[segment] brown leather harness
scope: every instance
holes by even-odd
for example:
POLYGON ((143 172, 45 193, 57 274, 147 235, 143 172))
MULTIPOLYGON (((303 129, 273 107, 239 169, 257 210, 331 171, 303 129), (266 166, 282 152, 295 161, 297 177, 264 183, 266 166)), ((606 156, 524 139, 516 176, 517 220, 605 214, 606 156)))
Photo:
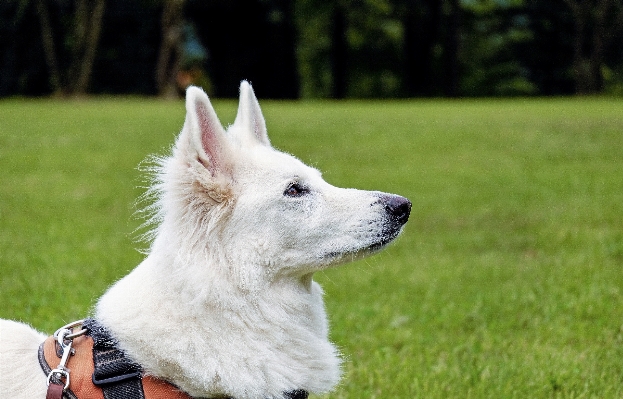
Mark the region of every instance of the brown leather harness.
MULTIPOLYGON (((54 396, 50 398, 48 393, 48 399, 62 398, 67 399, 106 399, 102 387, 94 384, 92 378, 94 371, 94 362, 92 357, 93 345, 93 340, 91 336, 84 335, 75 338, 72 347, 75 351, 71 358, 71 382, 70 387, 62 391, 64 385, 58 381, 51 381, 50 386, 55 385, 52 389, 53 395, 57 395, 60 386, 62 396, 54 396)), ((147 375, 141 375, 143 399, 193 399, 170 383, 147 375)), ((61 357, 57 348, 58 344, 56 339, 52 335, 42 343, 39 349, 39 360, 45 374, 48 375, 52 369, 49 365, 58 364, 61 357)))
MULTIPOLYGON (((58 330, 54 335, 47 338, 39 347, 38 359, 43 371, 48 377, 48 389, 46 399, 194 399, 172 384, 144 373, 140 365, 133 362, 118 348, 117 343, 108 330, 93 319, 86 320, 72 323, 58 330), (73 328, 82 325, 82 329, 75 333, 73 328), (54 370, 50 365, 59 364, 54 370)), ((308 391, 297 389, 283 393, 284 399, 308 399, 308 391)))

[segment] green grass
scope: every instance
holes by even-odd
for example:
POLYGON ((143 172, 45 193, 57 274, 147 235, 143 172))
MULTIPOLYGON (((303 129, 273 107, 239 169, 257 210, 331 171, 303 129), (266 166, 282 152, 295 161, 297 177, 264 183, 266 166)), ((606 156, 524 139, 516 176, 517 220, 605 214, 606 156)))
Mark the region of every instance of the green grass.
MULTIPOLYGON (((315 278, 324 286, 333 339, 346 357, 344 380, 330 398, 623 398, 623 101, 610 99, 563 99, 375 102, 262 102, 273 144, 324 171, 325 178, 332 184, 399 193, 413 200, 412 217, 397 244, 375 257, 318 274, 315 278)), ((83 102, 14 99, 0 101, 0 317, 25 320, 46 332, 87 314, 105 288, 141 261, 132 232, 141 222, 132 218, 135 198, 142 192, 141 173, 135 168, 149 153, 162 153, 171 145, 184 119, 183 103, 140 99, 95 99, 83 102)), ((225 125, 232 122, 237 104, 218 101, 215 105, 225 125)))

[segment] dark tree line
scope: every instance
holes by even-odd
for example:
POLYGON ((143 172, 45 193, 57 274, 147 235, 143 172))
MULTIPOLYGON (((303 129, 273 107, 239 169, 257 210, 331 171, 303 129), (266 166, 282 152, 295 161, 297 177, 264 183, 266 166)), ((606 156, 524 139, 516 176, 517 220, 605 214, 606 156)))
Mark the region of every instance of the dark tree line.
POLYGON ((46 95, 73 96, 92 93, 160 95, 166 97, 177 96, 188 83, 200 84, 217 96, 234 97, 240 79, 250 79, 261 96, 276 98, 323 97, 341 98, 354 97, 480 96, 593 94, 605 92, 623 94, 623 0, 292 0, 3 0, 0 4, 0 95, 46 95))

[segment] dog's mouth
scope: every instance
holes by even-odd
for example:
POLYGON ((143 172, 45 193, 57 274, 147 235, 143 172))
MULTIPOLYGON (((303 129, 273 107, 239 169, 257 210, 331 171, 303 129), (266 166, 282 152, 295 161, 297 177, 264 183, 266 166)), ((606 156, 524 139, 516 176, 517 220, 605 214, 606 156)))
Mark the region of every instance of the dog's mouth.
POLYGON ((341 260, 350 261, 362 258, 373 254, 382 250, 399 236, 402 230, 402 226, 397 228, 385 230, 382 234, 379 235, 379 239, 371 244, 359 248, 347 249, 340 251, 334 251, 326 253, 322 258, 325 263, 335 263, 341 260))
POLYGON ((369 252, 373 253, 379 251, 389 244, 390 243, 396 238, 397 238, 401 231, 401 229, 398 229, 390 234, 390 235, 384 237, 379 241, 375 243, 364 248, 363 249, 364 252, 369 252))
POLYGON ((324 265, 336 264, 342 262, 356 260, 380 251, 397 238, 401 232, 404 225, 408 221, 411 209, 411 202, 405 198, 396 195, 378 194, 378 200, 372 205, 382 205, 384 213, 383 221, 375 228, 367 232, 369 239, 367 243, 363 241, 361 246, 345 246, 342 250, 326 252, 321 258, 324 265))

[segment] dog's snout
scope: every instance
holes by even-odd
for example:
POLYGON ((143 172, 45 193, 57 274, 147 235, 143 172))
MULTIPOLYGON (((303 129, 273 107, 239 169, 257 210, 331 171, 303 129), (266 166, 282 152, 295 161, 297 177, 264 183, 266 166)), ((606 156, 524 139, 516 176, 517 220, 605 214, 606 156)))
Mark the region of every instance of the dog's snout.
POLYGON ((400 224, 404 224, 408 221, 412 204, 409 200, 403 197, 396 195, 383 195, 381 199, 384 205, 386 211, 394 220, 400 224))

